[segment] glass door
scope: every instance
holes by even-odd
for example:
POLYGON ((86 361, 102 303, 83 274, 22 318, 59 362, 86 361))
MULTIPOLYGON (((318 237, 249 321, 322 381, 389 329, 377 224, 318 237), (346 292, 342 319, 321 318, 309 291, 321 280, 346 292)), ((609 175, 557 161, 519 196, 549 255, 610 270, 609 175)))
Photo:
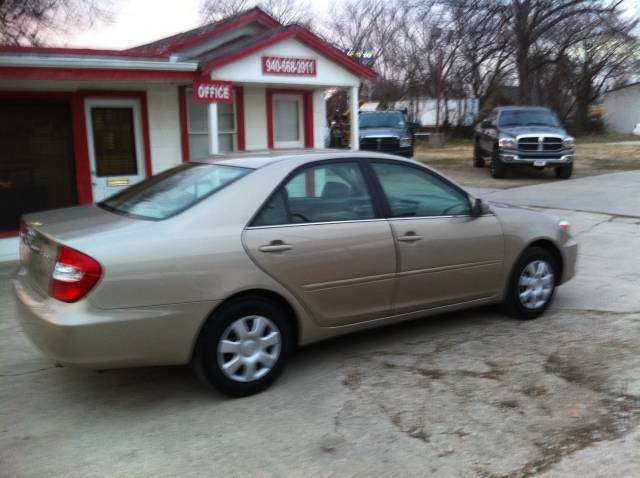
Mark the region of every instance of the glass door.
POLYGON ((274 136, 274 148, 278 149, 287 148, 304 148, 303 115, 303 96, 298 94, 273 94, 273 114, 274 136))
POLYGON ((89 154, 92 184, 93 200, 97 202, 145 178, 144 158, 140 108, 138 100, 132 99, 88 99, 85 104, 86 111, 89 154))

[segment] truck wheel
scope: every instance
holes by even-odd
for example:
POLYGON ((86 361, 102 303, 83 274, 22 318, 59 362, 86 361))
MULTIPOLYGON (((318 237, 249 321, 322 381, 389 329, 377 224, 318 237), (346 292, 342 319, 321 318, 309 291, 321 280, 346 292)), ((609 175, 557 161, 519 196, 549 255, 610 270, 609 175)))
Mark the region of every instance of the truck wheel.
POLYGON ((500 161, 497 149, 493 153, 491 160, 490 167, 490 173, 492 177, 497 179, 505 177, 507 166, 500 161))
POLYGON ((473 166, 479 168, 481 168, 485 166, 485 161, 483 157, 482 156, 480 147, 478 143, 476 143, 474 148, 473 161, 473 166))
POLYGON ((556 178, 561 179, 568 179, 571 177, 573 168, 573 163, 568 164, 563 166, 559 166, 555 168, 555 174, 556 178))

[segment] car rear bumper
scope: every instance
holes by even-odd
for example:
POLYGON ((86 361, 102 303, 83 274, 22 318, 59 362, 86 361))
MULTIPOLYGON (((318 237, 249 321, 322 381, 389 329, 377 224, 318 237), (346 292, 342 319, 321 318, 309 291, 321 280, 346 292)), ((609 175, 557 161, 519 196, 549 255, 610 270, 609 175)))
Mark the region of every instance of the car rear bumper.
POLYGON ((215 306, 215 302, 204 302, 168 305, 156 307, 103 310, 96 308, 86 300, 71 304, 63 303, 47 297, 43 297, 20 278, 13 278, 13 288, 20 322, 27 336, 45 355, 60 364, 99 369, 138 366, 183 364, 190 361, 193 345, 203 322, 215 306))

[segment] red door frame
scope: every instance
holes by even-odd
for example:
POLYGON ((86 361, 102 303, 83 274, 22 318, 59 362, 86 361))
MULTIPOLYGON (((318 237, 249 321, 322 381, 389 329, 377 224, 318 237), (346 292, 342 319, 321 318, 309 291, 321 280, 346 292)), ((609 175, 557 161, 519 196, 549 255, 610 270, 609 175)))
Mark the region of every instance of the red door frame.
MULTIPOLYGON (((87 204, 93 201, 89 156, 89 147, 87 139, 87 127, 85 113, 85 98, 130 98, 139 99, 140 105, 142 128, 145 170, 146 176, 152 175, 152 168, 147 97, 146 91, 130 91, 78 90, 65 92, 47 91, 0 91, 0 99, 21 99, 64 100, 69 101, 71 109, 72 132, 74 149, 73 153, 76 172, 76 183, 78 204, 87 204)), ((16 236, 18 231, 0 233, 0 238, 16 236)))
POLYGON ((274 135, 273 112, 273 94, 298 94, 303 96, 303 114, 304 148, 314 148, 314 142, 313 107, 313 102, 312 91, 308 90, 292 89, 267 88, 266 93, 267 134, 268 144, 268 149, 274 149, 274 135))
MULTIPOLYGON (((182 162, 188 162, 190 158, 189 136, 188 123, 187 98, 187 89, 191 85, 183 85, 178 87, 179 114, 182 162)), ((235 97, 234 101, 236 121, 237 143, 237 147, 238 151, 245 151, 246 147, 245 124, 244 97, 244 90, 242 86, 234 86, 233 89, 235 97)))

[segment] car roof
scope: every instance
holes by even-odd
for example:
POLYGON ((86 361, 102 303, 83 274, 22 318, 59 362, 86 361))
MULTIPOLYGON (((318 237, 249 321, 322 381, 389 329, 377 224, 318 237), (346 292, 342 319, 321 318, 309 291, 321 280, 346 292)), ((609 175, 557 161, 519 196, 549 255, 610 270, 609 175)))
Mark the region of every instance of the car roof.
POLYGON ((354 151, 342 149, 300 149, 296 150, 271 150, 244 152, 237 152, 225 154, 213 155, 192 161, 193 162, 231 166, 241 167, 253 169, 258 169, 273 163, 293 159, 299 160, 301 156, 304 156, 307 162, 336 159, 363 158, 394 159, 399 161, 412 162, 412 160, 392 155, 367 151, 354 151))
POLYGON ((510 111, 531 110, 541 110, 550 111, 550 109, 546 107, 542 106, 501 106, 503 107, 498 107, 497 106, 496 111, 510 111))
POLYGON ((399 113, 403 114, 405 112, 401 110, 377 110, 375 111, 360 111, 359 113, 363 115, 376 114, 382 114, 399 113))

